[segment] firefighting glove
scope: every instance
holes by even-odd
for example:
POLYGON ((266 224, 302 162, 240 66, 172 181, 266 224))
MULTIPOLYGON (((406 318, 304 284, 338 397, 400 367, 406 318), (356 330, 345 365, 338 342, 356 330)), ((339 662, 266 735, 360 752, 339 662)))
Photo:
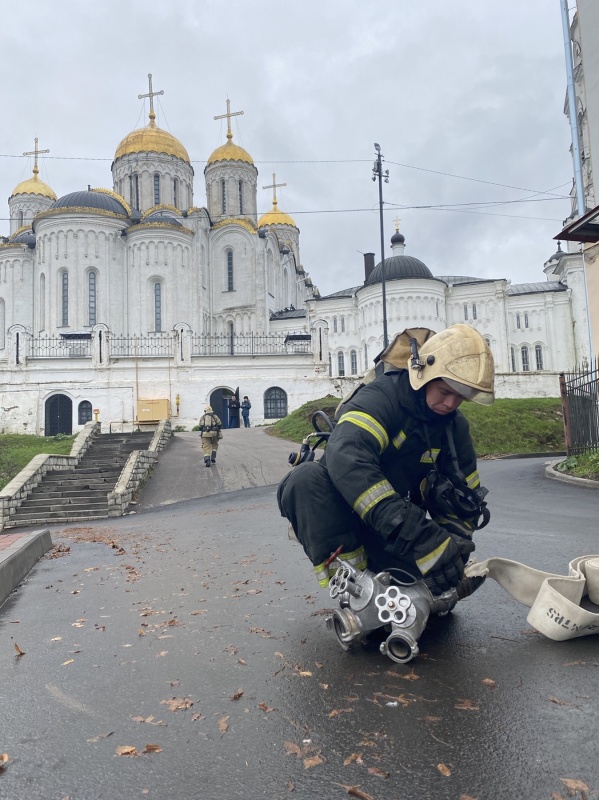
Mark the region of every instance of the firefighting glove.
POLYGON ((440 541, 432 550, 424 553, 418 545, 413 549, 416 562, 427 586, 434 595, 440 594, 459 584, 464 574, 464 561, 459 548, 453 536, 449 535, 440 541))
POLYGON ((442 518, 436 517, 435 520, 442 528, 450 534, 457 546, 463 561, 465 565, 476 548, 472 540, 472 536, 474 531, 474 525, 467 521, 461 520, 457 518, 442 518))

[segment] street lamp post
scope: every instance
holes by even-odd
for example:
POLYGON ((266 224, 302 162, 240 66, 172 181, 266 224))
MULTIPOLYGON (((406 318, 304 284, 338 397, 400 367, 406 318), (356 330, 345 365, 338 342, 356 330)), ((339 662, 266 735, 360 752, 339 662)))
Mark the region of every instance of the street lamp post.
POLYGON ((389 182, 389 169, 383 172, 382 165, 383 158, 380 145, 375 142, 376 158, 374 163, 372 180, 376 181, 378 177, 379 195, 379 213, 380 227, 381 249, 381 273, 382 295, 383 319, 383 340, 384 348, 387 348, 389 342, 388 337, 386 299, 385 265, 384 248, 383 196, 382 191, 382 181, 389 182))

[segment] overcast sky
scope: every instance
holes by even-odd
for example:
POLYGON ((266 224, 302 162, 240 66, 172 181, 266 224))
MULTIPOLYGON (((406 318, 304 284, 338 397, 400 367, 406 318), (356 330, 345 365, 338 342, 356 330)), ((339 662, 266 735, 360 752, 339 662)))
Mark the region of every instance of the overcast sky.
MULTIPOLYGON (((406 253, 422 259, 435 275, 466 275, 509 279, 514 283, 546 280, 541 267, 557 247, 553 240, 571 210, 567 197, 572 181, 569 126, 563 112, 566 86, 560 0, 226 0, 94 0, 0 0, 0 78, 2 109, 0 128, 0 195, 4 200, 0 234, 9 234, 7 200, 17 183, 31 175, 32 158, 13 157, 33 148, 34 137, 52 153, 40 162, 41 176, 59 196, 91 186, 112 188, 110 167, 118 142, 131 131, 147 124, 148 105, 137 96, 147 91, 147 73, 153 73, 154 90, 165 90, 157 100, 157 123, 180 139, 190 154, 195 172, 195 205, 206 205, 203 170, 210 153, 226 139, 226 125, 212 118, 225 112, 226 98, 245 115, 233 119, 234 140, 249 151, 259 171, 258 186, 271 183, 273 171, 288 186, 278 190, 279 207, 293 216, 300 230, 301 261, 323 295, 363 283, 363 252, 372 251, 380 261, 378 187, 371 179, 375 142, 380 143, 391 181, 384 185, 386 256, 396 216, 406 240, 406 253), (460 210, 421 209, 417 207, 455 204, 460 210), (502 204, 475 208, 458 204, 502 204)), ((271 209, 271 191, 258 191, 259 213, 271 209)))

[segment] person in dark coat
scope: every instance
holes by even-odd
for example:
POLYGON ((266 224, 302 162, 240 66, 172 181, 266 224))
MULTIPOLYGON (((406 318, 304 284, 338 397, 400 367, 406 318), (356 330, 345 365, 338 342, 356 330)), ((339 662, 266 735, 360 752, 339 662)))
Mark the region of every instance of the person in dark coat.
POLYGON ((243 400, 241 404, 241 415, 243 419, 245 429, 250 427, 250 421, 249 417, 251 406, 248 396, 244 396, 243 400))
POLYGON ((393 568, 414 579, 423 578, 436 595, 460 583, 465 565, 474 548, 472 533, 489 519, 467 420, 457 409, 463 399, 485 404, 493 403, 494 366, 491 351, 480 333, 460 323, 430 337, 403 367, 392 367, 358 390, 342 408, 321 460, 301 463, 282 480, 278 492, 279 510, 287 517, 312 564, 320 584, 326 587, 338 564, 329 565, 331 553, 343 548, 337 558, 361 569, 369 567, 376 572, 393 568))

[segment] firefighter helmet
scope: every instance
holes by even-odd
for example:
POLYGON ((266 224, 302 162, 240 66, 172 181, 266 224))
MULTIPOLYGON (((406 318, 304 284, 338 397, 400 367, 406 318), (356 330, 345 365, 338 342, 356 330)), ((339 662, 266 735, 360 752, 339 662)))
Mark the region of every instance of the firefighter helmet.
POLYGON ((494 365, 493 356, 487 343, 480 333, 466 324, 455 324, 433 336, 421 346, 416 359, 413 355, 408 362, 409 375, 411 386, 417 390, 434 380, 441 379, 467 400, 483 405, 491 405, 494 400, 494 365))

